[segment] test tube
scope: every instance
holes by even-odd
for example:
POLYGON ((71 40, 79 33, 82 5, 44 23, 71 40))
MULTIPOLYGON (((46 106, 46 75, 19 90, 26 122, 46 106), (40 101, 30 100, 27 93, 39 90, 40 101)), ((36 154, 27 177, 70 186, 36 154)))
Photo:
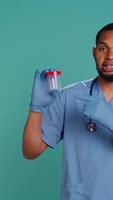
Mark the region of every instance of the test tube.
POLYGON ((62 73, 60 69, 56 70, 49 70, 46 72, 46 76, 48 81, 49 89, 51 91, 57 90, 61 88, 61 84, 60 79, 62 73))

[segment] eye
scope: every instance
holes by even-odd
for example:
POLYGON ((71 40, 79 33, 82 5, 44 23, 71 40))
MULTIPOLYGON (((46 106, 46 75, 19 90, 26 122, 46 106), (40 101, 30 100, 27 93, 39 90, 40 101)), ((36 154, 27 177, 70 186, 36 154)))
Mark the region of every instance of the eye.
POLYGON ((107 51, 107 48, 105 47, 99 47, 98 49, 100 50, 98 51, 105 52, 107 51))

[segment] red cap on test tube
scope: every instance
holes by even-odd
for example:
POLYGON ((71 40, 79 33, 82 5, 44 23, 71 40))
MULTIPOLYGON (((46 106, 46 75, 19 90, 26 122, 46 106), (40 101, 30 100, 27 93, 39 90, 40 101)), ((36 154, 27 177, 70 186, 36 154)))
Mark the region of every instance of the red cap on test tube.
POLYGON ((46 76, 48 76, 61 75, 62 74, 61 70, 56 70, 52 71, 48 71, 46 72, 46 76))

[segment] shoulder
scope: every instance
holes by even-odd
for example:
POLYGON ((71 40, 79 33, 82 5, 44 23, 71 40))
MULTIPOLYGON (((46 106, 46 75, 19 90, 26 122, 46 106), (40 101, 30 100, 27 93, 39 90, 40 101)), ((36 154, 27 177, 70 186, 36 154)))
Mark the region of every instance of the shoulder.
POLYGON ((74 95, 79 93, 80 94, 84 94, 85 93, 86 94, 89 90, 91 86, 93 81, 95 78, 92 78, 92 79, 80 81, 80 82, 75 83, 65 86, 61 91, 61 95, 65 96, 63 95, 69 95, 74 96, 74 95))
POLYGON ((52 104, 56 104, 58 105, 59 103, 62 107, 63 108, 66 103, 67 102, 69 102, 73 101, 73 97, 76 95, 80 95, 78 96, 89 94, 90 88, 92 84, 92 83, 95 78, 93 78, 89 80, 84 80, 79 82, 68 85, 61 89, 60 92, 57 93, 56 97, 53 101, 54 103, 52 104))

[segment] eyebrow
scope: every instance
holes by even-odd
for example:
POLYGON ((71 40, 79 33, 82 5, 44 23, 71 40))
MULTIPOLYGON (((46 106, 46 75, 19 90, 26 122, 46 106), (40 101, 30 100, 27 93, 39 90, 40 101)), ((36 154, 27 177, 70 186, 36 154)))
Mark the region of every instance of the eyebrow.
POLYGON ((106 42, 102 41, 98 43, 97 46, 100 45, 107 45, 108 46, 106 42))

